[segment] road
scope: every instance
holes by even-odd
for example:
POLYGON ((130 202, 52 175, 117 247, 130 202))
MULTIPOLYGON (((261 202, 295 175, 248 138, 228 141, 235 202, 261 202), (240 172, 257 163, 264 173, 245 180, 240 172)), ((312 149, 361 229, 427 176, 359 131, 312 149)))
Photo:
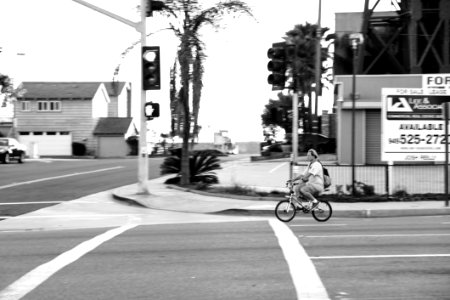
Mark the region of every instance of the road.
MULTIPOLYGON (((129 159, 87 159, 55 160, 47 159, 37 160, 29 160, 22 164, 13 163, 0 165, 0 216, 15 216, 41 208, 88 195, 137 182, 137 158, 129 159)), ((161 176, 159 166, 164 158, 149 158, 149 179, 161 176)))
MULTIPOLYGON (((61 230, 46 227, 40 219, 14 218, 0 222, 0 299, 320 299, 432 299, 450 299, 450 216, 358 219, 334 218, 325 223, 318 223, 307 215, 294 219, 292 223, 284 224, 271 217, 226 216, 158 211, 125 205, 111 199, 107 202, 101 201, 105 211, 102 215, 97 207, 90 222, 78 225, 76 212, 61 210, 49 216, 74 225, 71 229, 61 230), (7 230, 1 223, 15 220, 24 230, 7 230), (95 228, 89 224, 107 224, 95 228)), ((24 164, 0 165, 0 209, 13 206, 17 214, 55 203, 19 204, 30 201, 66 201, 80 198, 93 203, 99 192, 119 186, 136 182, 137 173, 136 160, 31 161, 24 164)), ((150 176, 159 176, 159 160, 150 159, 150 176)))
POLYGON ((310 218, 298 218, 288 226, 273 219, 202 216, 179 214, 179 221, 161 225, 158 220, 165 214, 161 212, 140 220, 138 224, 130 224, 117 228, 44 231, 0 232, 0 257, 2 269, 0 273, 0 299, 20 299, 5 297, 5 291, 28 294, 25 299, 313 299, 325 289, 329 299, 450 299, 449 275, 450 271, 450 219, 446 217, 389 218, 359 219, 333 219, 326 223, 319 223, 310 218))

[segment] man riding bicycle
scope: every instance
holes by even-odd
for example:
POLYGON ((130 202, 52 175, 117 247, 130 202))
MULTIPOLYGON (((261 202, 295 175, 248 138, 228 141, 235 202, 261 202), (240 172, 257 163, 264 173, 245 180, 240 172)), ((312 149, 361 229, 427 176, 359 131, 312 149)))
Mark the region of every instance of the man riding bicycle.
POLYGON ((310 149, 307 153, 308 165, 302 174, 292 179, 292 183, 299 180, 299 184, 294 187, 295 194, 297 198, 297 200, 300 194, 312 203, 311 209, 318 207, 319 201, 315 197, 324 191, 323 168, 321 164, 318 160, 318 153, 314 149, 310 149))

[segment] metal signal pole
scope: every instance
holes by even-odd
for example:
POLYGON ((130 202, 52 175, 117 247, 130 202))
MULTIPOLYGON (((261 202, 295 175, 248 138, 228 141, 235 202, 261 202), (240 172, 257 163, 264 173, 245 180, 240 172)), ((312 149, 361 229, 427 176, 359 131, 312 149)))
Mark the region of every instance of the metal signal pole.
MULTIPOLYGON (((147 132, 145 111, 146 97, 146 91, 142 89, 141 91, 140 116, 140 132, 138 158, 138 194, 149 194, 147 185, 148 175, 148 165, 147 142, 147 132)), ((145 0, 141 0, 141 22, 137 23, 129 20, 103 9, 82 0, 71 0, 101 13, 134 28, 141 33, 141 45, 146 46, 146 14, 147 10, 151 11, 151 7, 146 7, 151 5, 151 1, 145 0)), ((141 77, 141 84, 143 81, 141 77)), ((142 59, 140 59, 141 63, 142 59)))
MULTIPOLYGON (((139 140, 138 163, 138 194, 149 194, 147 183, 148 177, 148 168, 147 129, 147 125, 145 113, 146 97, 146 90, 144 90, 142 85, 141 89, 140 116, 140 133, 139 140)), ((146 26, 146 12, 147 10, 151 11, 151 1, 141 0, 141 26, 140 30, 141 36, 141 46, 144 47, 146 46, 146 37, 147 33, 146 26), (149 7, 145 7, 148 5, 149 7)), ((141 84, 143 84, 143 76, 141 72, 141 84)), ((141 63, 141 70, 143 69, 142 63, 143 59, 140 59, 141 63)))

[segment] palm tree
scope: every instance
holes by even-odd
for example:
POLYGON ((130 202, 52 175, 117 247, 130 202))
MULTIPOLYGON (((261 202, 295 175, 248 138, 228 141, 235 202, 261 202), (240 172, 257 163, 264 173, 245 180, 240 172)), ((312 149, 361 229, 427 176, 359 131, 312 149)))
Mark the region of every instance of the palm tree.
MULTIPOLYGON (((311 99, 312 85, 315 81, 315 65, 316 45, 317 41, 316 34, 318 26, 317 24, 311 24, 307 22, 303 25, 295 25, 294 29, 287 32, 285 38, 289 43, 294 45, 295 53, 295 65, 297 81, 297 90, 301 92, 300 100, 302 107, 306 107, 304 104, 304 95, 309 95, 309 103, 308 107, 310 120, 307 125, 311 125, 311 118, 312 114, 311 109, 311 99)), ((326 48, 321 48, 321 59, 322 63, 329 58, 328 49, 326 48)), ((325 27, 321 29, 321 37, 330 29, 325 27)), ((327 71, 321 63, 321 75, 327 71)), ((306 130, 311 129, 304 126, 306 130)))
MULTIPOLYGON (((189 140, 191 136, 195 138, 199 132, 198 118, 200 109, 201 89, 202 91, 203 62, 205 58, 204 49, 204 44, 200 37, 200 30, 204 27, 208 25, 212 26, 217 29, 220 27, 220 21, 224 15, 234 13, 242 13, 252 16, 251 9, 243 2, 238 0, 234 0, 219 2, 214 6, 206 9, 202 9, 197 0, 166 0, 161 11, 156 12, 162 14, 167 17, 170 28, 180 41, 178 49, 177 57, 180 67, 181 86, 179 96, 170 98, 180 101, 182 108, 183 123, 181 169, 181 184, 185 185, 189 184, 189 140), (189 100, 191 84, 192 84, 193 96, 192 115, 191 113, 189 100), (193 131, 191 134, 191 122, 193 122, 193 131)), ((140 42, 136 42, 125 50, 122 54, 122 58, 130 52, 140 42)), ((120 69, 120 63, 115 69, 113 81, 116 79, 120 69)))
POLYGON ((178 52, 178 60, 180 64, 181 88, 180 100, 183 106, 183 140, 181 162, 181 185, 188 185, 190 180, 189 167, 189 141, 191 134, 191 120, 194 124, 194 131, 192 134, 195 137, 198 133, 198 119, 201 95, 202 83, 204 52, 204 44, 201 40, 200 35, 200 31, 204 26, 209 25, 218 28, 222 16, 229 13, 245 13, 251 16, 251 10, 243 1, 232 1, 220 2, 213 7, 205 9, 200 8, 197 0, 170 0, 165 2, 165 6, 163 10, 169 18, 170 27, 173 31, 180 41, 178 52), (191 83, 193 91, 193 113, 191 114, 189 99, 191 83), (170 17, 175 17, 175 22, 170 22, 170 17))

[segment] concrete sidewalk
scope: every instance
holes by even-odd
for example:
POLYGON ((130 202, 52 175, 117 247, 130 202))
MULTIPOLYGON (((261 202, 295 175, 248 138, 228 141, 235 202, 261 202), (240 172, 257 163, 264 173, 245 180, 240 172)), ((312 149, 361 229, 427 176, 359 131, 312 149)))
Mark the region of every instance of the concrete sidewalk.
MULTIPOLYGON (((259 216, 274 216, 274 208, 278 201, 264 200, 257 200, 239 199, 238 195, 231 198, 227 195, 222 197, 205 193, 170 187, 163 183, 169 177, 163 177, 148 181, 150 195, 141 195, 137 194, 137 184, 128 185, 113 190, 113 197, 116 199, 129 202, 153 209, 182 212, 216 214, 252 215, 259 216)), ((444 201, 418 201, 414 202, 386 202, 368 203, 364 202, 354 203, 331 203, 333 208, 333 217, 388 217, 411 216, 450 215, 450 207, 445 207, 444 201)))

